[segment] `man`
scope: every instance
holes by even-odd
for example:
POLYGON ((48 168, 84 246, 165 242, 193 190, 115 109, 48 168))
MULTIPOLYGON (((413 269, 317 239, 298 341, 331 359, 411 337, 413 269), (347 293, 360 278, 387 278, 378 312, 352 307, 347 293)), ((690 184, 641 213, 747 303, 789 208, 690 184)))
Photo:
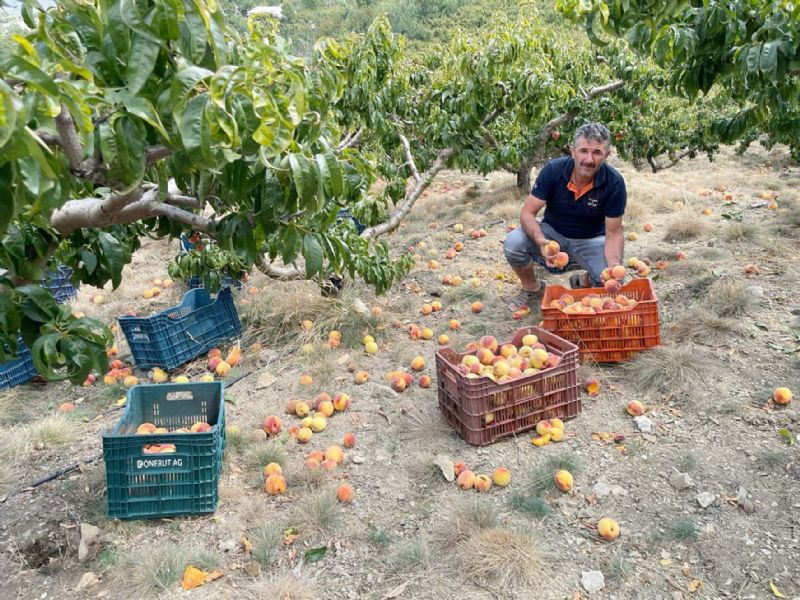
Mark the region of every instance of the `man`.
POLYGON ((536 278, 533 267, 534 260, 549 267, 555 266, 546 257, 543 247, 551 240, 558 242, 562 251, 568 253, 571 263, 576 263, 585 271, 571 275, 570 281, 571 288, 601 286, 600 275, 604 268, 622 263, 624 245, 622 219, 626 204, 626 190, 624 180, 620 173, 605 162, 611 151, 610 131, 603 125, 596 122, 580 126, 575 133, 570 156, 551 160, 540 172, 520 214, 521 226, 509 233, 504 242, 504 256, 521 281, 521 290, 508 304, 514 310, 528 306, 540 297, 545 285, 536 278), (541 222, 535 218, 544 206, 546 211, 541 222))

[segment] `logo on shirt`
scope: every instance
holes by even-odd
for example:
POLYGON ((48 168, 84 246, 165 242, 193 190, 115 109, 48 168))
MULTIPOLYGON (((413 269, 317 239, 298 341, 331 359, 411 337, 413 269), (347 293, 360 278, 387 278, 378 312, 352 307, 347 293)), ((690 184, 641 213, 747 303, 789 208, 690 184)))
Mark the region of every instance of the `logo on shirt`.
POLYGON ((595 198, 588 198, 587 201, 587 207, 590 208, 596 208, 598 207, 599 199, 595 198))

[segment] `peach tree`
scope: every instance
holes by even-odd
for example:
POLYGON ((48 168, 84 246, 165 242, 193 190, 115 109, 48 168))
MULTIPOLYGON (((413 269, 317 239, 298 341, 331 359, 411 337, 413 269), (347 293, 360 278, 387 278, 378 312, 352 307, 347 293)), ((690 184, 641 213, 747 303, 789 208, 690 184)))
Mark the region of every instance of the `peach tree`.
POLYGON ((769 0, 734 0, 727 2, 708 2, 700 0, 661 2, 654 0, 558 0, 557 7, 560 12, 585 25, 586 30, 599 47, 623 37, 635 50, 670 68, 670 84, 673 90, 689 98, 720 88, 729 96, 736 110, 727 110, 711 122, 710 131, 723 143, 739 142, 742 149, 758 138, 768 147, 778 143, 788 144, 796 159, 800 154, 800 107, 798 89, 800 83, 800 4, 793 2, 776 2, 769 0))
POLYGON ((346 90, 348 74, 330 52, 317 52, 308 62, 289 54, 271 19, 254 16, 242 37, 227 27, 216 2, 199 0, 145 0, 141 2, 65 0, 46 6, 26 0, 21 11, 29 32, 13 36, 13 49, 0 57, 0 270, 0 362, 14 357, 19 333, 31 350, 35 366, 46 377, 82 382, 90 371, 105 370, 110 333, 102 323, 88 317, 76 318, 68 306, 59 306, 37 280, 58 262, 73 267, 75 282, 119 286, 123 271, 143 236, 176 236, 184 232, 201 232, 247 268, 255 264, 268 271, 274 261, 302 266, 305 277, 320 277, 329 272, 347 272, 383 291, 412 266, 410 254, 393 259, 386 243, 359 236, 351 221, 336 219, 340 209, 381 201, 368 193, 377 176, 371 159, 343 141, 337 106, 346 90))

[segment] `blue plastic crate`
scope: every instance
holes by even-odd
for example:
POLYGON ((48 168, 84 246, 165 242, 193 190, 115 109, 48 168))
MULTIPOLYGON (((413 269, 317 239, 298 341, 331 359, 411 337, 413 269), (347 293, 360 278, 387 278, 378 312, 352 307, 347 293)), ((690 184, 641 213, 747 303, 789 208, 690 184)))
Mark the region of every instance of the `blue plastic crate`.
POLYGON ((352 214, 349 209, 341 209, 337 215, 337 219, 340 220, 348 219, 352 220, 356 227, 359 235, 366 229, 366 226, 355 217, 352 214))
POLYGON ((51 291, 57 303, 63 303, 76 297, 78 292, 77 288, 71 283, 70 278, 74 271, 69 267, 65 265, 59 265, 55 271, 49 271, 44 278, 40 281, 42 287, 48 287, 51 291))
POLYGON ((230 288, 223 288, 214 300, 204 288, 187 291, 180 304, 149 317, 122 316, 117 319, 127 340, 135 365, 140 368, 160 367, 167 370, 173 369, 195 358, 221 343, 231 340, 241 334, 242 328, 230 288))
MULTIPOLYGON (((204 288, 204 282, 202 277, 190 277, 185 282, 188 289, 200 289, 204 288)), ((241 290, 242 284, 241 280, 234 279, 228 276, 224 276, 221 283, 221 288, 230 287, 234 287, 241 290)))
POLYGON ((9 389, 26 382, 38 374, 33 365, 31 352, 20 337, 18 344, 17 358, 7 362, 0 364, 0 390, 5 389, 9 389))
POLYGON ((216 509, 218 501, 218 484, 225 444, 224 387, 222 382, 180 384, 136 385, 128 391, 125 413, 111 431, 103 433, 103 453, 106 466, 108 514, 111 518, 130 519, 213 513, 216 509), (211 431, 194 433, 182 432, 151 434, 136 434, 137 427, 144 422, 169 429, 188 428, 197 421, 211 424, 211 431), (173 445, 172 452, 152 453, 152 445, 173 445))

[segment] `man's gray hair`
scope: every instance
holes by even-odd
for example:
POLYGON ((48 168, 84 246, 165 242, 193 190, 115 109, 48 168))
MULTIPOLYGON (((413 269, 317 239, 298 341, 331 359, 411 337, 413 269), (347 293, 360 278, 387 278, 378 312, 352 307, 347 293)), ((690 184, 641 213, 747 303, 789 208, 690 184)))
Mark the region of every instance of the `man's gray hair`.
POLYGON ((610 147, 611 143, 611 135, 609 129, 604 125, 600 123, 588 123, 579 127, 575 132, 573 139, 573 145, 577 145, 579 138, 583 138, 590 142, 600 142, 610 147))

